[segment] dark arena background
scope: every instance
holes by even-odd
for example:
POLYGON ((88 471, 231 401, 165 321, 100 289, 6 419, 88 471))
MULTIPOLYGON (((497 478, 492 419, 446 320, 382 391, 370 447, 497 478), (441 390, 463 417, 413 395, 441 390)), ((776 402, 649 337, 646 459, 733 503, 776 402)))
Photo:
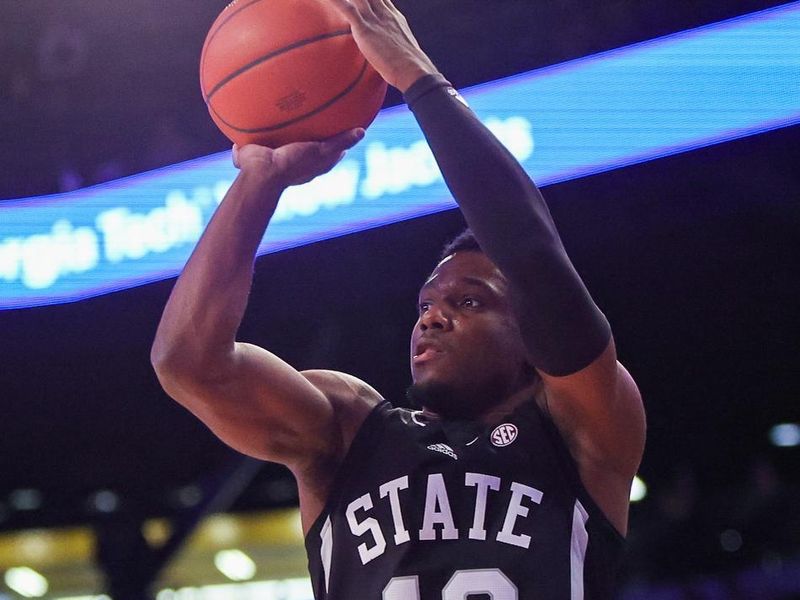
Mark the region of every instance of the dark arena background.
MULTIPOLYGON (((634 490, 628 549, 617 592, 622 599, 800 599, 800 136, 800 58, 795 50, 779 86, 793 102, 782 121, 705 143, 547 181, 543 190, 571 258, 613 326, 620 358, 639 382, 648 416, 647 448, 634 490)), ((149 346, 175 275, 74 301, 7 304, 0 315, 0 598, 218 598, 310 600, 294 482, 284 468, 244 458, 223 445, 205 427, 161 391, 149 363, 149 346)), ((0 0, 0 297, 13 297, 9 239, 41 233, 11 209, 55 210, 85 188, 230 149, 212 123, 198 89, 198 61, 205 34, 224 4, 218 0, 0 0)), ((408 339, 415 316, 416 292, 443 245, 464 227, 458 212, 439 208, 409 219, 261 256, 240 338, 265 346, 299 368, 333 368, 356 374, 399 403, 408 383, 408 339)), ((463 88, 775 7, 798 5, 758 0, 695 2, 680 0, 398 0, 422 46, 456 87, 463 88)), ((797 28, 770 37, 769 47, 800 47, 797 28)), ((692 115, 711 93, 674 109, 692 115)), ((675 94, 680 94, 681 65, 662 65, 675 71, 675 94)), ((591 112, 595 96, 576 87, 586 107, 591 112)), ((613 129, 608 136, 635 136, 637 131, 613 129)), ((390 89, 385 108, 402 103, 390 89)), ((532 134, 538 143, 536 111, 531 111, 532 134)), ((528 163, 536 172, 538 144, 528 163)))

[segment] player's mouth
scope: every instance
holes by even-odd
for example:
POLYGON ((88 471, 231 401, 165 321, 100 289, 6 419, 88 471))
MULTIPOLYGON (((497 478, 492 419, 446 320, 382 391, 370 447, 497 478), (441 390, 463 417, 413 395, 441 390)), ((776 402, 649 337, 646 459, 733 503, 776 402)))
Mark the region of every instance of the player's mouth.
POLYGON ((421 342, 417 347, 412 358, 414 365, 427 362, 436 358, 443 353, 443 349, 437 345, 427 342, 421 342))

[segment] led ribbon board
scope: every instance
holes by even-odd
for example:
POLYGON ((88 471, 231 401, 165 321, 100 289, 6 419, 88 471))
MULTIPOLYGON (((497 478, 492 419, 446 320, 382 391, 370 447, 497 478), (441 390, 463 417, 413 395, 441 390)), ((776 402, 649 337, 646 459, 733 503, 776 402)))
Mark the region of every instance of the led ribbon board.
MULTIPOLYGON (((779 7, 478 86, 463 92, 470 105, 541 186, 798 123, 800 119, 800 1, 779 7)), ((228 151, 70 193, 0 202, 0 308, 6 309, 72 301, 163 279, 178 273, 235 176, 228 151)), ((382 111, 365 138, 333 171, 301 187, 287 189, 259 249, 263 254, 454 207, 431 154, 412 116, 404 106, 382 111)))

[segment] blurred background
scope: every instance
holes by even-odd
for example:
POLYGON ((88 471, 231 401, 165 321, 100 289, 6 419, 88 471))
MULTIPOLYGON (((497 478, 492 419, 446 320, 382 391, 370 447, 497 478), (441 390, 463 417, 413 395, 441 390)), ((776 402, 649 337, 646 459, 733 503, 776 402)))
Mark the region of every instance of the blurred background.
MULTIPOLYGON (((635 491, 627 556, 620 580, 619 598, 800 598, 800 343, 800 159, 800 128, 793 126, 551 186, 544 191, 571 257, 614 329, 620 357, 639 383, 648 413, 648 444, 635 491)), ((0 312, 0 599, 24 597, 203 598, 310 598, 293 480, 283 467, 248 460, 229 449, 162 392, 149 366, 149 347, 173 279, 69 304, 0 312)), ((209 118, 198 88, 198 60, 206 31, 225 3, 217 0, 104 0, 0 0, 0 200, 65 192, 230 148, 209 118)), ((408 337, 415 318, 415 294, 443 244, 464 227, 459 213, 448 211, 259 258, 253 291, 240 338, 269 348, 298 368, 332 368, 354 373, 400 404, 408 382, 408 337)), ((456 87, 464 87, 782 4, 759 0, 700 2, 656 0, 431 0, 415 3, 397 0, 423 47, 456 87)), ((384 106, 401 102, 392 89, 384 106)))

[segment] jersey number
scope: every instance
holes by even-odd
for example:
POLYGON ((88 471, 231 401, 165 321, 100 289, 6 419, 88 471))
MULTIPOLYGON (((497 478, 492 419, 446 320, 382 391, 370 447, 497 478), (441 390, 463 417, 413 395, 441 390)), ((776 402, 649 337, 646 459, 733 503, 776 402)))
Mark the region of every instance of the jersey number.
MULTIPOLYGON (((442 600, 467 600, 470 595, 487 594, 494 600, 518 600, 518 591, 516 587, 500 569, 478 569, 476 570, 460 570, 455 572, 442 591, 442 600)), ((418 576, 393 577, 383 590, 382 600, 420 600, 418 576)))

